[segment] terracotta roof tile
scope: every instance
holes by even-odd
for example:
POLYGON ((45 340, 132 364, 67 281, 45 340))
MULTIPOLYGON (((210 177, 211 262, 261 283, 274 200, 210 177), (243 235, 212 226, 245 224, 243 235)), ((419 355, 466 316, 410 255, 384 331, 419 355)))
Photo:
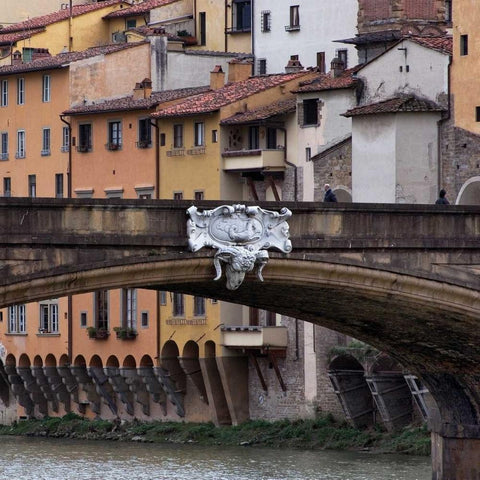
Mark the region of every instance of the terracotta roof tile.
POLYGON ((429 37, 431 36, 414 36, 408 37, 413 41, 418 44, 447 54, 451 55, 453 50, 453 43, 452 36, 442 35, 444 36, 429 37))
POLYGON ((222 107, 252 95, 280 85, 292 80, 299 79, 309 72, 302 71, 294 73, 252 77, 246 80, 228 84, 223 87, 192 98, 185 102, 183 102, 153 114, 154 117, 165 117, 182 116, 213 112, 218 110, 222 107))
POLYGON ((320 74, 315 78, 306 82, 302 82, 296 90, 294 90, 294 93, 314 92, 329 90, 349 88, 353 88, 357 84, 357 80, 352 76, 361 66, 357 66, 350 69, 345 70, 342 74, 337 77, 334 77, 329 73, 320 74))
POLYGON ((135 47, 145 42, 139 42, 135 43, 130 43, 114 44, 97 47, 93 47, 83 51, 62 53, 51 57, 44 57, 24 63, 13 65, 0 66, 0 76, 31 71, 47 70, 61 68, 72 62, 100 55, 107 55, 122 50, 135 47))
POLYGON ((45 28, 41 28, 31 29, 31 30, 20 32, 5 33, 5 34, 1 33, 3 30, 0 29, 0 45, 10 45, 14 44, 19 41, 29 38, 34 35, 41 32, 45 31, 45 28))
POLYGON ((420 98, 413 95, 403 95, 380 102, 362 106, 356 107, 347 111, 344 115, 346 117, 350 117, 364 115, 368 115, 388 113, 413 112, 441 112, 446 110, 442 106, 430 100, 420 98))
POLYGON ((243 124, 265 120, 272 117, 283 114, 294 112, 296 111, 296 98, 295 97, 288 99, 275 102, 268 105, 264 106, 244 112, 240 112, 232 116, 221 121, 220 123, 224 125, 239 124, 243 124))
MULTIPOLYGON (((69 18, 70 13, 70 9, 67 8, 42 16, 32 18, 19 23, 7 26, 0 30, 1 34, 13 32, 25 31, 46 26, 69 18)), ((102 9, 106 7, 123 4, 127 3, 123 0, 106 0, 99 3, 79 5, 72 7, 72 16, 75 17, 89 12, 102 9)))
POLYGON ((98 103, 87 105, 83 105, 66 110, 63 114, 68 115, 94 114, 98 113, 140 110, 146 110, 151 109, 162 103, 167 102, 200 94, 209 90, 209 86, 195 87, 155 92, 148 98, 144 99, 135 99, 132 95, 116 99, 109 100, 98 103))
POLYGON ((144 0, 142 3, 136 4, 128 8, 121 9, 111 13, 107 14, 104 18, 109 18, 126 17, 142 15, 142 14, 149 13, 152 9, 166 5, 179 1, 180 0, 144 0))

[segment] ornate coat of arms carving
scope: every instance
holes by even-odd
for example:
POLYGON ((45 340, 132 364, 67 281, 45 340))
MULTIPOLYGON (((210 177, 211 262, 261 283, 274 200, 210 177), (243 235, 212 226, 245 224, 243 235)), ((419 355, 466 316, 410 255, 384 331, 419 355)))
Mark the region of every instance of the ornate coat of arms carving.
POLYGON ((211 210, 198 211, 197 207, 192 206, 186 211, 190 218, 187 222, 187 230, 189 249, 194 252, 204 247, 209 247, 218 249, 214 257, 214 263, 217 275, 214 280, 220 279, 222 274, 222 263, 226 264, 225 270, 227 281, 226 285, 228 289, 233 290, 237 289, 243 281, 246 273, 256 268, 257 277, 263 282, 262 271, 269 259, 267 248, 275 248, 285 253, 289 253, 293 249, 289 237, 289 227, 286 221, 292 214, 287 208, 282 208, 280 212, 269 211, 256 206, 248 206, 237 204, 232 206, 224 205, 211 210))

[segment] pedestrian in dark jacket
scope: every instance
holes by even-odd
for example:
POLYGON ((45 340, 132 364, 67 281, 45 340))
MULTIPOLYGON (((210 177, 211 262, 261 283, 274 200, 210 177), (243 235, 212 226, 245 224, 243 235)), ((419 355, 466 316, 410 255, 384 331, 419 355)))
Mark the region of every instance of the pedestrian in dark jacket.
POLYGON ((325 184, 324 189, 325 189, 324 202, 337 202, 337 199, 334 193, 331 189, 329 184, 325 184))
POLYGON ((441 189, 439 193, 439 198, 436 200, 435 204, 444 204, 448 205, 449 203, 448 199, 446 197, 446 191, 443 189, 441 189))

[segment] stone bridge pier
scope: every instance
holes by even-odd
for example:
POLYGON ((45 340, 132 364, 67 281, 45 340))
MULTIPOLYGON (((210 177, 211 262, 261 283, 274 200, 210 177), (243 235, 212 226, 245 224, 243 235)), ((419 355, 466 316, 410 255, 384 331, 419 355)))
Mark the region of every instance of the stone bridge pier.
MULTIPOLYGON (((285 253, 269 250, 268 257, 256 254, 255 261, 262 266, 263 280, 250 270, 237 290, 227 288, 224 272, 219 281, 212 280, 221 273, 214 263, 215 252, 207 248, 190 251, 187 233, 187 210, 192 202, 105 200, 0 199, 0 254, 3 261, 0 283, 0 307, 108 288, 146 288, 202 296, 275 312, 329 328, 366 342, 389 355, 428 387, 437 407, 429 420, 432 436, 433 480, 480 480, 480 208, 472 206, 325 204, 283 204, 294 213, 288 221, 292 250, 285 253)), ((180 412, 183 407, 182 394, 171 395, 184 386, 178 351, 172 347, 161 354, 161 365, 154 373, 137 371, 147 389, 159 403, 165 403, 165 392, 180 412)), ((196 352, 191 353, 187 372, 202 372, 205 387, 221 382, 229 390, 228 368, 214 372, 209 358, 196 360, 196 352)), ((108 382, 93 382, 84 368, 71 370, 79 384, 98 405, 108 382)), ((28 380, 7 363, 6 371, 26 407, 34 410, 28 380)), ((218 422, 227 417, 217 398, 210 397, 207 402, 224 412, 218 422)), ((226 249, 216 260, 225 263, 236 249, 226 249)), ((196 206, 200 209, 215 209, 220 203, 206 201, 196 206)), ((274 202, 260 204, 262 208, 279 212, 280 206, 274 202)))

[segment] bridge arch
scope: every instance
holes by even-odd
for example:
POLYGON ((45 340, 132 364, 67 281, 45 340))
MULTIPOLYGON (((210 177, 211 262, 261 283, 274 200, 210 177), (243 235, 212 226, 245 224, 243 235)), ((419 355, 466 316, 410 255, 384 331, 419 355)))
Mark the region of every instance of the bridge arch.
POLYGON ((480 176, 476 176, 467 180, 462 186, 458 194, 456 199, 455 204, 460 205, 480 205, 480 176))

